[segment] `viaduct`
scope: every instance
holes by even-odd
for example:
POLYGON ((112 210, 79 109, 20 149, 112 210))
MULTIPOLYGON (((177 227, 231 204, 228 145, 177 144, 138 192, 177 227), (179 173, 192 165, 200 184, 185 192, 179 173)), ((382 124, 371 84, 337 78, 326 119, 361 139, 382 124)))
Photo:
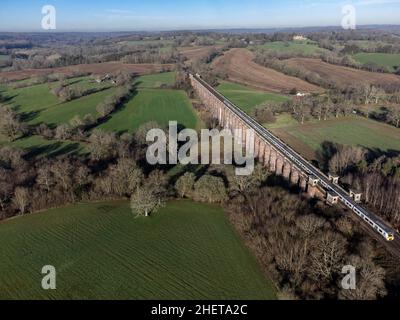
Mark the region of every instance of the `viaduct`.
POLYGON ((189 74, 192 86, 198 96, 211 113, 219 122, 222 127, 232 130, 239 130, 240 134, 244 139, 246 129, 253 129, 255 133, 255 155, 270 171, 282 176, 293 184, 298 186, 312 197, 317 197, 325 199, 331 206, 340 203, 347 207, 361 219, 367 227, 388 241, 394 242, 399 242, 399 239, 395 239, 395 230, 383 221, 376 215, 366 210, 359 204, 361 200, 361 194, 354 191, 348 192, 338 185, 339 177, 334 175, 327 176, 315 167, 286 144, 257 122, 238 108, 225 97, 216 91, 202 79, 200 75, 189 74))

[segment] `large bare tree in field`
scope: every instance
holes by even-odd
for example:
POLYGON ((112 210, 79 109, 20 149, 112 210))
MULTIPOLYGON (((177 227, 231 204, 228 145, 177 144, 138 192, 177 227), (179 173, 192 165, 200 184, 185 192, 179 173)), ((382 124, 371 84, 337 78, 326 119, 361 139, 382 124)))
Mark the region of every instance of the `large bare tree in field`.
POLYGON ((132 212, 140 216, 148 217, 150 214, 154 213, 164 205, 164 200, 158 198, 153 189, 147 186, 142 186, 137 188, 135 192, 132 194, 131 199, 130 205, 131 205, 132 212))

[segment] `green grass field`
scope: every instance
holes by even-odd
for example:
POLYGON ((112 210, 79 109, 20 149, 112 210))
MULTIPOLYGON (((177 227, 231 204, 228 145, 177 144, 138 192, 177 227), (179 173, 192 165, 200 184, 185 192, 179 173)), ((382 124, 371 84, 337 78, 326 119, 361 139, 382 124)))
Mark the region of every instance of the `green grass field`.
POLYGON ((293 41, 289 42, 277 41, 275 42, 267 43, 261 46, 261 48, 273 50, 282 53, 292 53, 303 54, 307 55, 320 54, 327 51, 327 50, 319 47, 315 44, 309 41, 293 41))
POLYGON ((139 89, 134 97, 122 107, 119 111, 115 112, 109 120, 97 128, 101 129, 119 132, 132 132, 145 123, 152 121, 156 121, 160 126, 164 127, 168 126, 169 121, 175 121, 187 128, 192 128, 196 129, 199 125, 199 121, 189 99, 184 91, 168 89, 139 89))
POLYGON ((278 94, 255 90, 246 86, 225 81, 222 81, 220 85, 217 88, 218 91, 229 99, 247 113, 250 114, 255 107, 263 103, 268 101, 280 103, 285 101, 289 99, 288 97, 278 94))
POLYGON ((301 152, 302 146, 306 149, 310 148, 316 152, 321 148, 321 144, 326 141, 347 145, 358 145, 372 150, 389 151, 400 151, 400 129, 394 127, 383 123, 357 116, 353 116, 325 121, 314 121, 301 125, 286 114, 278 118, 278 123, 266 126, 273 130, 285 140, 301 152))
POLYGON ((397 68, 400 67, 400 54, 396 54, 376 53, 359 53, 353 56, 354 59, 362 64, 370 63, 374 63, 381 66, 385 67, 389 70, 388 71, 392 72, 396 71, 397 68))
MULTIPOLYGON (((175 82, 175 72, 167 72, 138 77, 135 82, 137 89, 131 100, 114 113, 107 122, 102 124, 98 128, 121 133, 127 131, 132 132, 144 123, 151 121, 157 121, 161 126, 166 127, 169 121, 175 121, 188 128, 199 128, 201 124, 185 92, 180 90, 164 89, 158 89, 167 86, 172 86, 175 82)), ((32 125, 45 123, 53 127, 63 123, 68 123, 76 115, 83 117, 87 114, 97 115, 96 106, 107 97, 115 92, 115 88, 107 84, 94 84, 88 76, 67 80, 72 85, 87 89, 104 89, 103 91, 97 92, 66 103, 60 103, 56 97, 51 93, 51 88, 57 85, 57 83, 41 84, 18 89, 12 89, 4 86, 0 86, 0 91, 7 100, 7 104, 11 105, 22 117, 22 119, 32 125)), ((80 153, 85 152, 84 146, 73 143, 45 140, 38 137, 30 137, 9 143, 0 137, 0 145, 9 145, 24 149, 31 155, 45 155, 50 156, 68 153, 80 153)))
POLYGON ((159 88, 163 86, 173 86, 175 82, 175 80, 176 72, 164 72, 166 73, 153 74, 141 76, 140 77, 136 79, 135 83, 137 88, 141 89, 145 88, 150 89, 154 89, 159 88))
POLYGON ((23 120, 31 124, 47 123, 54 126, 63 123, 68 123, 76 114, 82 117, 88 114, 95 114, 97 104, 104 100, 106 96, 111 95, 116 89, 107 87, 110 85, 93 83, 88 77, 79 77, 81 78, 69 79, 68 82, 73 86, 79 86, 84 89, 105 89, 105 90, 82 97, 66 103, 60 103, 55 95, 51 94, 51 88, 55 87, 58 83, 57 82, 31 86, 18 89, 11 89, 3 87, 0 91, 6 98, 8 103, 21 115, 23 120))
POLYGON ((41 156, 54 157, 59 155, 74 154, 83 154, 87 152, 84 145, 76 142, 72 142, 55 140, 47 140, 39 136, 30 136, 30 137, 19 139, 13 142, 6 142, 0 138, 0 147, 5 146, 10 146, 16 148, 25 150, 27 153, 27 157, 37 156, 41 156))
POLYGON ((136 218, 130 210, 127 202, 119 202, 88 204, 81 204, 22 217, 0 223, 0 277, 0 299, 197 299, 275 299, 275 290, 262 273, 256 261, 246 248, 229 223, 223 211, 217 207, 185 201, 171 203, 151 218, 136 218), (53 265, 57 272, 57 290, 46 291, 41 289, 41 270, 44 265, 53 265))
POLYGON ((79 98, 69 102, 54 105, 41 111, 35 112, 29 117, 33 118, 29 121, 32 124, 46 123, 52 126, 58 125, 62 123, 68 123, 74 116, 78 115, 83 118, 87 114, 97 115, 96 107, 99 103, 103 101, 106 97, 112 95, 115 91, 115 87, 108 89, 79 98))

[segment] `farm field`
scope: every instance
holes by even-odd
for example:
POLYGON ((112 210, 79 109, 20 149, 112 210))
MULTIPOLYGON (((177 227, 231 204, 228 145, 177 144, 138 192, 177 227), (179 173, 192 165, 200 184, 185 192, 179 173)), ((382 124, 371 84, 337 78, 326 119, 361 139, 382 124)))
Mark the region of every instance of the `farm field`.
POLYGON ((88 114, 96 115, 96 106, 108 96, 112 95, 115 91, 115 88, 109 88, 109 89, 88 95, 68 102, 55 105, 48 108, 44 110, 38 110, 37 112, 33 112, 31 115, 27 115, 28 118, 31 118, 30 123, 35 124, 45 123, 53 127, 63 123, 68 123, 73 117, 77 115, 81 117, 81 118, 88 114))
POLYGON ((8 79, 13 81, 18 80, 22 80, 34 76, 58 73, 69 75, 79 72, 89 73, 97 75, 102 75, 115 73, 119 71, 125 71, 141 75, 146 74, 150 74, 160 72, 163 70, 171 70, 174 66, 171 64, 125 64, 118 62, 107 62, 103 63, 91 64, 76 65, 65 67, 46 69, 29 69, 17 71, 9 71, 0 73, 0 78, 8 79))
POLYGON ((197 128, 200 124, 197 116, 186 93, 182 90, 166 89, 160 89, 165 86, 172 86, 175 81, 175 72, 169 72, 150 75, 144 75, 136 79, 137 90, 131 99, 115 113, 111 117, 108 121, 96 127, 100 129, 122 133, 125 132, 133 132, 143 124, 151 121, 155 121, 162 127, 167 127, 170 121, 175 121, 187 128, 197 128))
POLYGON ((282 53, 292 53, 309 55, 316 54, 320 54, 329 50, 317 47, 318 45, 309 41, 291 41, 289 42, 277 41, 275 42, 267 43, 259 47, 272 50, 282 53))
POLYGON ((197 128, 198 124, 198 119, 189 99, 184 91, 168 89, 139 89, 129 102, 122 106, 119 111, 115 112, 109 120, 96 128, 109 131, 113 131, 121 133, 126 132, 133 132, 143 124, 148 122, 155 121, 162 127, 168 127, 169 121, 175 121, 187 128, 197 128))
POLYGON ((186 61, 186 64, 190 64, 199 61, 207 56, 214 48, 219 49, 223 47, 221 45, 217 45, 215 46, 200 46, 186 47, 182 47, 178 48, 179 53, 188 59, 188 61, 186 61))
POLYGON ((294 120, 288 115, 282 115, 276 124, 266 126, 270 129, 296 150, 305 156, 310 159, 315 159, 315 154, 321 149, 322 143, 326 141, 346 145, 358 145, 372 150, 388 152, 389 151, 400 151, 400 129, 394 127, 383 123, 357 116, 351 116, 346 118, 334 119, 326 121, 314 121, 301 125, 294 120))
POLYGON ((216 88, 219 92, 229 99, 247 113, 250 114, 255 107, 263 103, 268 102, 275 102, 280 103, 290 99, 289 97, 281 95, 274 93, 270 93, 253 89, 239 84, 224 81, 216 88))
POLYGON ((321 78, 334 81, 344 86, 353 86, 356 84, 360 84, 365 83, 378 86, 393 85, 400 88, 400 77, 392 74, 375 73, 326 63, 319 59, 303 58, 293 58, 287 60, 292 67, 301 67, 309 71, 317 73, 321 78))
POLYGON ((163 86, 172 86, 175 84, 175 80, 176 72, 165 72, 163 73, 153 74, 141 76, 140 77, 136 79, 135 83, 137 88, 139 89, 146 88, 150 89, 159 88, 163 86))
POLYGON ((258 64, 253 61, 254 57, 253 53, 247 49, 232 49, 215 60, 212 65, 215 70, 224 72, 228 74, 228 80, 255 88, 260 90, 269 91, 277 93, 287 93, 295 88, 299 91, 308 92, 322 92, 323 89, 309 83, 298 78, 288 76, 269 68, 266 68, 258 64))
POLYGON ((62 141, 54 140, 47 140, 39 136, 32 136, 24 138, 11 142, 7 142, 1 139, 0 135, 0 147, 5 146, 10 146, 15 148, 22 149, 26 152, 26 156, 28 157, 38 156, 55 157, 59 155, 74 154, 81 154, 86 153, 85 146, 79 143, 75 142, 62 141))
POLYGON ((0 299, 168 299, 276 299, 275 290, 262 273, 258 265, 231 226, 225 214, 219 207, 185 201, 171 202, 158 213, 149 218, 136 218, 129 208, 128 201, 76 205, 21 217, 0 223, 0 241, 9 245, 0 247, 0 280, 1 286, 0 299), (57 273, 57 290, 46 291, 41 289, 41 267, 49 264, 55 266, 57 273))
MULTIPOLYGON (((55 87, 59 82, 53 82, 38 85, 34 85, 17 89, 8 88, 4 86, 0 86, 0 93, 7 99, 7 103, 11 105, 17 112, 27 116, 32 113, 38 113, 58 104, 60 104, 56 96, 51 93, 51 88, 55 87)), ((78 86, 84 89, 105 89, 109 88, 109 85, 93 83, 88 76, 75 78, 66 80, 66 82, 72 86, 78 86)), ((26 79, 20 82, 28 82, 26 79)))
POLYGON ((400 54, 378 53, 359 53, 353 56, 353 58, 357 61, 363 64, 370 63, 374 63, 380 66, 387 67, 388 71, 392 72, 396 71, 399 66, 400 68, 400 54))

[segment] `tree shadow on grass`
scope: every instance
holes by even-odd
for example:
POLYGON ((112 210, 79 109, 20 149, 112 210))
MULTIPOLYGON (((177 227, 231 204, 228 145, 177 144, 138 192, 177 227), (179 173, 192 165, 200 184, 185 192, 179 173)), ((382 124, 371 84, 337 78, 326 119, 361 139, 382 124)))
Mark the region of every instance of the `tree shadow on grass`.
POLYGON ((58 141, 48 145, 37 146, 33 146, 25 149, 27 151, 26 158, 31 159, 36 157, 45 156, 50 158, 57 157, 62 155, 71 154, 78 154, 81 149, 81 145, 78 143, 69 143, 65 145, 61 142, 58 141))
MULTIPOLYGON (((134 90, 123 102, 119 104, 111 114, 105 117, 98 119, 98 121, 94 124, 86 129, 88 131, 92 130, 99 126, 108 122, 115 115, 116 115, 126 109, 126 104, 134 98, 138 93, 138 92, 135 88, 134 90)), ((129 130, 122 129, 124 130, 115 131, 118 135, 122 135, 122 134, 127 132, 129 130)))

